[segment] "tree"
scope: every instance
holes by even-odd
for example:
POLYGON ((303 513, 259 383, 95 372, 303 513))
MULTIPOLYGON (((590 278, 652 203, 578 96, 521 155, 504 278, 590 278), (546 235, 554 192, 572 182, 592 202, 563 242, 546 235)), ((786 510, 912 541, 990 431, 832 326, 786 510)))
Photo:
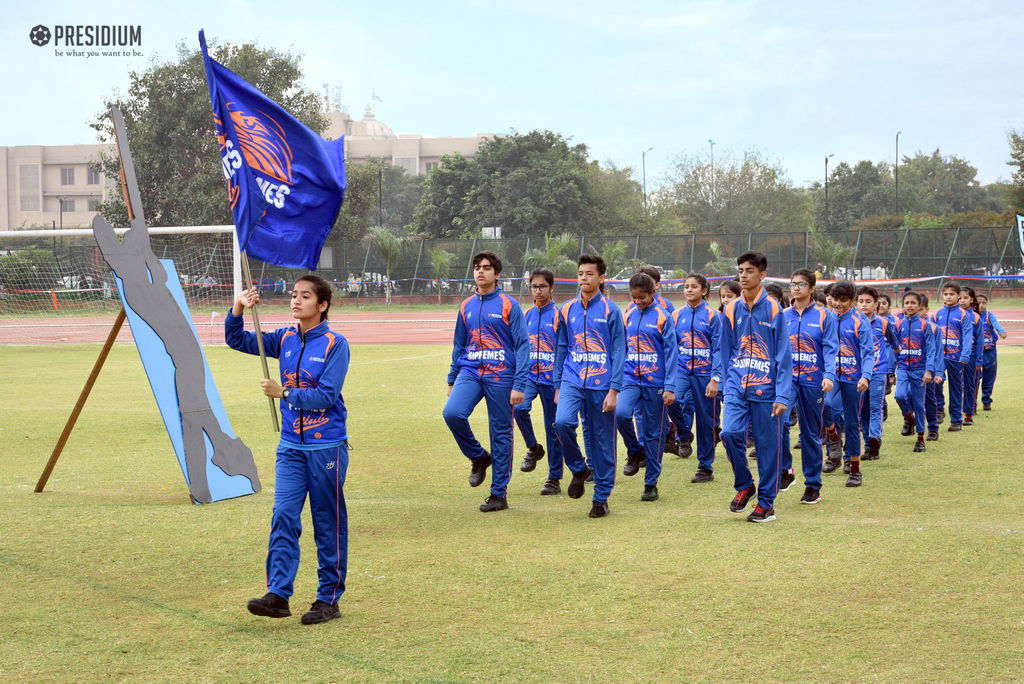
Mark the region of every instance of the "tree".
POLYGON ((545 247, 531 250, 525 255, 525 262, 534 266, 546 268, 552 271, 556 277, 574 277, 577 270, 577 263, 574 255, 580 240, 572 233, 564 233, 555 237, 545 233, 545 247))
MULTIPOLYGON (((178 47, 178 61, 156 64, 144 72, 132 72, 126 96, 107 100, 92 125, 102 142, 114 139, 109 107, 115 104, 123 113, 147 222, 155 226, 219 225, 232 223, 202 56, 198 48, 190 48, 183 41, 178 47)), ((270 97, 314 131, 321 132, 328 126, 321 112, 320 97, 301 88, 300 55, 246 44, 241 46, 210 46, 211 56, 270 97)), ((101 205, 98 212, 114 225, 127 225, 127 214, 121 193, 117 192, 101 205)), ((119 161, 116 155, 102 154, 94 166, 111 178, 119 176, 119 161)))
POLYGON ((364 246, 377 250, 385 262, 387 283, 385 284, 386 302, 390 306, 392 288, 391 277, 393 269, 401 256, 412 243, 412 239, 407 237, 398 237, 382 226, 374 226, 368 230, 362 241, 364 246))
POLYGON ((857 248, 847 247, 827 237, 825 233, 812 224, 809 229, 812 237, 811 247, 817 261, 824 265, 826 274, 835 275, 839 268, 843 267, 855 254, 857 248))
POLYGON ((438 304, 441 304, 442 286, 441 281, 448 278, 450 275, 452 261, 455 255, 439 247, 431 248, 430 257, 433 275, 438 292, 438 304))
POLYGON ((722 246, 718 242, 712 241, 709 245, 709 250, 714 258, 705 265, 703 273, 707 276, 717 276, 734 275, 737 269, 735 259, 727 256, 722 246))
POLYGON ((1024 212, 1024 137, 1016 131, 1011 131, 1008 136, 1011 161, 1006 163, 1015 169, 1012 175, 1012 181, 1007 192, 1008 200, 1012 208, 1017 211, 1024 212))

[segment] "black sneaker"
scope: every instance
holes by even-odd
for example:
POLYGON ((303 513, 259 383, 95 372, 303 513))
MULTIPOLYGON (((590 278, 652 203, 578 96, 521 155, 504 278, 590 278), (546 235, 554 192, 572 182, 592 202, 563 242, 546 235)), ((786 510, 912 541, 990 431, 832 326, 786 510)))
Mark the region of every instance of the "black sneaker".
MULTIPOLYGON (((593 483, 594 481, 593 477, 594 477, 593 469, 588 466, 587 472, 585 478, 585 483, 593 483)), ((641 467, 645 467, 645 463, 641 461, 641 467)))
POLYGON ((714 476, 712 471, 701 466, 699 466, 695 475, 691 480, 691 483, 706 483, 714 480, 714 476))
POLYGON ((291 616, 288 600, 274 593, 268 592, 261 598, 254 598, 249 600, 247 605, 248 611, 254 615, 273 618, 282 618, 291 616))
POLYGON ((594 500, 589 516, 591 518, 598 518, 606 516, 611 512, 607 503, 600 503, 594 500))
POLYGON ((837 436, 835 439, 828 439, 826 443, 827 456, 831 459, 841 459, 843 455, 843 443, 841 438, 837 436))
POLYGON ((735 512, 742 512, 746 507, 751 498, 753 498, 756 494, 756 489, 753 485, 743 490, 738 491, 735 497, 729 506, 730 511, 735 512))
POLYGON ((485 480, 487 468, 491 466, 491 456, 485 449, 485 454, 483 458, 476 459, 471 462, 471 473, 469 479, 469 483, 471 487, 476 487, 482 484, 485 480))
POLYGON ((761 523, 775 520, 774 508, 766 509, 759 504, 758 504, 750 515, 747 516, 747 522, 761 523))
POLYGON ((915 419, 905 418, 902 430, 901 431, 901 436, 908 436, 912 435, 915 431, 916 425, 915 419))
POLYGON ((571 482, 568 487, 567 492, 569 497, 575 499, 581 498, 584 494, 586 478, 592 474, 592 470, 589 468, 585 468, 581 472, 573 475, 571 482))
POLYGON ((537 462, 545 456, 544 448, 537 442, 533 448, 529 449, 524 458, 520 468, 521 472, 531 472, 536 468, 537 462))
POLYGON ((692 446, 694 439, 692 435, 688 440, 680 440, 678 443, 678 454, 680 458, 689 458, 693 453, 693 448, 692 446))
POLYGON ((316 599, 312 605, 310 610, 303 614, 301 618, 301 623, 306 625, 324 623, 337 618, 341 617, 337 604, 330 604, 316 599))
POLYGON ((643 451, 632 454, 628 454, 623 470, 623 475, 628 476, 633 476, 640 470, 640 461, 643 460, 643 451))
POLYGON ((802 450, 802 446, 800 441, 797 441, 793 448, 795 450, 802 450))
POLYGON ((851 461, 847 460, 846 459, 843 463, 843 470, 844 474, 850 474, 851 472, 851 461))
POLYGON ((876 437, 869 437, 868 442, 868 449, 865 457, 869 460, 878 460, 880 455, 881 439, 876 437))
POLYGON ((962 430, 962 423, 958 422, 951 422, 950 426, 946 429, 950 432, 957 432, 962 430))
POLYGON ((484 503, 480 505, 480 512, 489 512, 502 510, 506 510, 508 506, 506 498, 498 497, 492 494, 486 499, 484 503))
POLYGON ((820 490, 809 487, 806 487, 803 495, 800 500, 801 505, 802 504, 812 505, 818 503, 821 499, 820 490))
POLYGON ((779 492, 786 492, 795 480, 795 476, 790 470, 785 470, 780 473, 779 480, 779 492))
POLYGON ((988 404, 983 404, 983 411, 991 411, 991 403, 986 403, 988 404))
POLYGON ((835 472, 842 463, 842 457, 841 456, 834 457, 830 454, 823 465, 822 472, 828 474, 835 472))
POLYGON ((929 430, 926 437, 926 441, 936 441, 940 438, 937 430, 929 430))
POLYGON ((926 447, 925 443, 921 441, 916 441, 912 452, 921 453, 926 451, 926 447))
POLYGON ((963 426, 973 426, 973 423, 974 424, 972 415, 966 415, 962 423, 963 426))
MULTIPOLYGON (((887 422, 888 416, 888 412, 887 403, 883 403, 883 416, 882 423, 887 422)), ((891 388, 889 388, 886 393, 887 395, 891 393, 891 388)))
POLYGON ((857 487, 861 486, 862 482, 862 473, 858 472, 854 473, 850 473, 846 485, 848 487, 857 487))
POLYGON ((746 448, 749 449, 754 448, 755 444, 753 437, 752 436, 747 438, 746 448))
POLYGON ((944 410, 938 410, 937 413, 937 420, 938 424, 942 424, 944 422, 946 415, 944 410))
POLYGON ((558 480, 548 479, 545 483, 540 493, 543 496, 557 495, 561 493, 560 483, 558 480))
POLYGON ((666 439, 664 444, 663 453, 673 454, 678 456, 680 451, 678 441, 671 437, 667 438, 666 439))
POLYGON ((658 491, 656 485, 645 485, 644 491, 641 496, 641 501, 656 501, 659 497, 658 491))

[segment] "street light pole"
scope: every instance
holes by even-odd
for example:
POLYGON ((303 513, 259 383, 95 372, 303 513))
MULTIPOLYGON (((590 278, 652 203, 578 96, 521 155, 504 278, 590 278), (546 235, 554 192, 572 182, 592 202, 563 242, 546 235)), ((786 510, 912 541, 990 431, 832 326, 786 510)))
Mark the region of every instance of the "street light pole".
POLYGON ((68 196, 58 196, 59 206, 60 225, 60 229, 64 228, 63 227, 63 223, 62 219, 63 215, 63 204, 67 197, 68 196))
POLYGON ((643 185, 644 199, 645 209, 647 208, 647 204, 646 181, 645 158, 646 154, 655 148, 652 147, 642 152, 643 185))
POLYGON ((828 159, 834 156, 834 154, 830 154, 825 157, 825 206, 826 232, 830 232, 830 222, 828 202, 828 159))
POLYGON ((898 185, 899 156, 899 136, 902 132, 897 132, 896 137, 896 155, 895 178, 895 189, 896 193, 895 204, 895 212, 898 216, 899 210, 898 185))
POLYGON ((711 197, 712 209, 714 209, 716 190, 716 176, 715 172, 714 161, 713 148, 716 143, 710 139, 707 140, 710 144, 711 160, 712 186, 712 195, 711 197))

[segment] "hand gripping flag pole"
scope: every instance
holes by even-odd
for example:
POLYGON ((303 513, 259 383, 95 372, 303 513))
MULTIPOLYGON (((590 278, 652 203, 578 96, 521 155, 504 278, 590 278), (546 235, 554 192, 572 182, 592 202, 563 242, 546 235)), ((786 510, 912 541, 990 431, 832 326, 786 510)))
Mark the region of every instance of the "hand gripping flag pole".
MULTIPOLYGON (((253 319, 259 355, 262 365, 263 375, 265 379, 270 379, 269 368, 263 342, 260 322, 258 312, 258 305, 254 304, 251 308, 251 312, 253 319)), ((268 397, 273 427, 275 432, 280 432, 281 428, 278 419, 278 410, 273 397, 268 397)), ((252 283, 251 273, 246 252, 243 250, 240 255, 243 272, 247 287, 252 283)))

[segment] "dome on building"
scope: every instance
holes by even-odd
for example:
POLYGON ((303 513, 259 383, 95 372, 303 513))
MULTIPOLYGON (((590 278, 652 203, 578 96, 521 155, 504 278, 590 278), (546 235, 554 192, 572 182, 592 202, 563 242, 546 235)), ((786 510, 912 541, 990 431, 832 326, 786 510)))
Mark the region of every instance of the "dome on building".
POLYGON ((376 119, 370 104, 367 104, 364 113, 363 117, 360 121, 353 123, 353 135, 364 136, 378 138, 397 139, 398 137, 390 127, 376 119))

